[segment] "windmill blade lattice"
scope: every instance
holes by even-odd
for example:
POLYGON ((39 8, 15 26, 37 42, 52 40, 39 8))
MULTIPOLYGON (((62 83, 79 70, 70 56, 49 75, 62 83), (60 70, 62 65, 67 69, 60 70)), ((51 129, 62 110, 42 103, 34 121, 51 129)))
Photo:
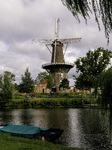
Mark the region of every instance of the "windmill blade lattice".
POLYGON ((70 38, 68 39, 59 39, 60 42, 64 44, 69 43, 76 43, 80 41, 82 39, 80 38, 70 38))

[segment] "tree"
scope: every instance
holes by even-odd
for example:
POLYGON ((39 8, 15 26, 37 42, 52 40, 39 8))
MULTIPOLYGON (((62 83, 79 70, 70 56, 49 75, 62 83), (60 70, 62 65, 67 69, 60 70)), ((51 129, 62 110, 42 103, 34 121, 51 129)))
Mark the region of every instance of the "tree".
POLYGON ((100 31, 100 19, 101 19, 104 26, 105 31, 105 35, 108 40, 109 40, 109 36, 112 31, 112 0, 90 0, 92 1, 84 0, 61 0, 64 5, 70 10, 75 18, 80 22, 79 16, 82 16, 85 20, 87 24, 87 19, 90 18, 90 14, 94 13, 95 19, 98 25, 100 31))
POLYGON ((36 84, 40 84, 41 82, 42 81, 47 78, 48 74, 47 72, 40 72, 36 78, 35 83, 36 84))
POLYGON ((90 89, 91 85, 90 84, 92 83, 88 84, 90 83, 86 83, 86 81, 83 75, 83 73, 81 73, 77 78, 74 74, 73 77, 75 78, 73 78, 75 83, 75 87, 78 89, 82 89, 80 90, 86 89, 84 88, 90 89), (86 86, 85 87, 85 85, 86 85, 86 86))
POLYGON ((84 57, 77 59, 75 63, 76 67, 76 71, 81 73, 80 74, 79 77, 74 76, 74 77, 76 81, 76 87, 81 89, 86 88, 88 89, 93 88, 97 89, 98 85, 97 85, 100 74, 104 71, 110 62, 110 58, 112 57, 112 52, 106 49, 105 51, 104 48, 99 48, 96 50, 87 52, 86 57, 84 57))
POLYGON ((26 70, 24 74, 23 76, 22 74, 21 80, 22 80, 19 86, 19 90, 20 92, 24 92, 29 93, 33 91, 34 85, 34 81, 31 76, 31 73, 30 73, 28 68, 26 68, 26 70))
POLYGON ((15 81, 15 75, 12 73, 8 71, 5 71, 4 74, 6 75, 7 73, 7 76, 13 81, 11 82, 15 81))
POLYGON ((2 80, 3 76, 1 74, 0 76, 0 90, 2 87, 2 80))
POLYGON ((49 88, 51 90, 54 84, 54 83, 51 73, 47 76, 47 88, 49 88))
POLYGON ((103 107, 107 108, 108 104, 109 104, 110 109, 112 112, 112 67, 110 67, 110 68, 102 73, 100 77, 100 82, 101 96, 102 98, 101 103, 103 106, 103 107))
POLYGON ((19 85, 16 83, 14 83, 15 90, 19 91, 19 85))
POLYGON ((67 88, 69 88, 69 83, 68 79, 64 78, 61 83, 60 87, 67 88))
POLYGON ((2 100, 7 101, 7 102, 11 99, 13 98, 14 88, 14 83, 13 83, 15 80, 15 75, 13 73, 6 71, 5 70, 3 77, 2 76, 1 89, 1 96, 2 100))

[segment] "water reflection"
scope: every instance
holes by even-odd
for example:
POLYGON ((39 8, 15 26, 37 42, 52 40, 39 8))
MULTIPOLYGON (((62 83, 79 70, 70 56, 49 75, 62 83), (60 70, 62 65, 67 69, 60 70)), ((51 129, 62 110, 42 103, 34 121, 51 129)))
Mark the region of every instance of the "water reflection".
POLYGON ((0 124, 6 124, 10 123, 13 119, 12 111, 8 111, 6 110, 4 111, 0 111, 0 124))
POLYGON ((101 110, 93 109, 43 109, 18 109, 16 110, 4 111, 0 111, 0 124, 15 124, 30 125, 34 126, 58 128, 64 129, 64 132, 60 138, 57 142, 68 146, 76 147, 94 150, 100 150, 98 149, 105 150, 111 150, 112 148, 110 144, 111 142, 111 127, 109 117, 109 112, 103 114, 101 110))
POLYGON ((32 114, 32 110, 29 109, 28 111, 28 109, 24 110, 25 109, 21 110, 20 116, 21 120, 21 124, 26 125, 32 126, 34 123, 34 117, 35 117, 33 113, 32 114))
POLYGON ((110 140, 110 135, 109 124, 109 120, 108 113, 103 114, 102 111, 96 109, 92 109, 88 110, 89 109, 80 111, 79 117, 79 121, 82 127, 81 126, 83 134, 85 141, 85 146, 86 144, 85 148, 90 147, 88 148, 98 150, 100 149, 102 150, 111 149, 110 144, 109 146, 110 140))

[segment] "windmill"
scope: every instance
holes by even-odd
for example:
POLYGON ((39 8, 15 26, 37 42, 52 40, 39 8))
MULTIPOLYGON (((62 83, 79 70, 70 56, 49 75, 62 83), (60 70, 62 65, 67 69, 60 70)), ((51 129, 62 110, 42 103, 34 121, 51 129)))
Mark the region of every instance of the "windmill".
POLYGON ((74 65, 70 63, 65 63, 64 56, 69 43, 75 43, 80 41, 81 39, 82 38, 77 38, 63 39, 59 39, 59 21, 60 23, 59 17, 57 20, 56 18, 55 27, 55 39, 53 40, 49 39, 51 40, 42 40, 34 41, 33 39, 33 42, 37 42, 44 43, 48 49, 51 54, 51 63, 44 64, 43 63, 42 68, 47 70, 48 73, 51 73, 54 80, 54 91, 58 92, 62 92, 62 88, 61 90, 60 87, 61 82, 64 78, 68 79, 68 74, 67 74, 69 71, 74 65), (63 47, 65 44, 65 50, 63 53, 63 47))

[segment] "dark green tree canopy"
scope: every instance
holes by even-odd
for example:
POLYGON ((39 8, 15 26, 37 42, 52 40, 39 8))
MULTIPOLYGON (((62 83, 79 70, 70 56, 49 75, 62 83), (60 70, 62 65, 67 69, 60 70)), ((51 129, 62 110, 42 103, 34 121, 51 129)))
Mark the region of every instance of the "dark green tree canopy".
POLYGON ((86 57, 81 57, 78 59, 77 59, 75 63, 76 67, 76 71, 81 73, 80 74, 79 77, 76 77, 74 76, 76 80, 76 87, 80 88, 79 87, 83 89, 84 88, 90 88, 94 87, 94 83, 97 82, 98 78, 98 77, 106 68, 109 64, 110 63, 110 59, 112 56, 112 52, 106 49, 106 50, 103 48, 99 48, 96 50, 87 52, 86 57))
POLYGON ((111 110, 112 112, 112 67, 109 68, 109 69, 105 71, 101 74, 99 82, 101 83, 99 84, 100 86, 102 99, 101 103, 105 109, 106 108, 108 107, 108 103, 111 110))
POLYGON ((1 74, 0 76, 0 89, 2 86, 2 78, 3 78, 1 74))
POLYGON ((34 85, 34 81, 31 76, 31 73, 30 73, 28 68, 26 68, 26 70, 24 74, 23 76, 22 74, 21 80, 22 80, 19 86, 19 90, 20 92, 24 92, 29 93, 33 91, 34 85))
POLYGON ((65 88, 69 88, 69 83, 68 79, 64 78, 61 83, 60 86, 61 87, 65 88))
POLYGON ((104 26, 105 31, 105 35, 108 40, 109 40, 109 36, 112 31, 112 0, 61 0, 64 5, 70 10, 75 18, 80 22, 80 16, 79 18, 80 14, 85 20, 87 23, 87 19, 90 18, 90 14, 94 13, 95 19, 98 25, 98 26, 100 30, 100 19, 101 19, 104 26))
POLYGON ((6 71, 5 70, 4 75, 6 75, 13 81, 15 81, 15 75, 12 73, 8 71, 6 71))
POLYGON ((0 92, 2 100, 7 101, 7 102, 11 99, 13 98, 14 87, 14 83, 13 83, 15 80, 15 75, 13 73, 6 71, 5 70, 3 77, 1 79, 1 92, 0 90, 1 94, 0 92))
POLYGON ((54 84, 53 78, 51 74, 51 72, 47 77, 47 88, 52 89, 52 88, 54 84))

